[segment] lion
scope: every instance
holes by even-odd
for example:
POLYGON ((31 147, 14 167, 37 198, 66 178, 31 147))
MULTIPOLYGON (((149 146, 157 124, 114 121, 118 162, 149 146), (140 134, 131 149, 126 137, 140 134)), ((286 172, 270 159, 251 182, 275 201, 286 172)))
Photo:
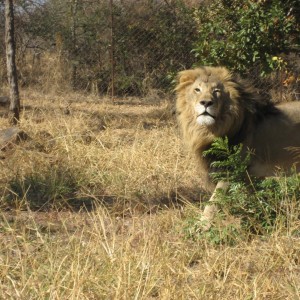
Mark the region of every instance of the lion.
MULTIPOLYGON (((203 152, 208 149, 217 137, 227 137, 230 145, 243 144, 243 148, 252 152, 251 158, 248 168, 248 174, 259 177, 274 176, 278 170, 290 170, 293 165, 299 173, 299 150, 297 156, 291 149, 300 149, 300 110, 300 102, 288 102, 275 105, 270 98, 261 94, 247 81, 234 74, 224 67, 201 67, 183 71, 178 74, 178 83, 175 89, 177 97, 176 102, 177 119, 185 142, 198 161, 201 176, 205 183, 207 190, 213 192, 209 201, 213 201, 216 195, 216 190, 220 188, 226 190, 229 184, 225 182, 220 182, 216 185, 211 181, 210 176, 212 159, 203 156, 203 152)), ((208 229, 216 211, 215 205, 207 205, 204 210, 202 219, 208 223, 208 229)))

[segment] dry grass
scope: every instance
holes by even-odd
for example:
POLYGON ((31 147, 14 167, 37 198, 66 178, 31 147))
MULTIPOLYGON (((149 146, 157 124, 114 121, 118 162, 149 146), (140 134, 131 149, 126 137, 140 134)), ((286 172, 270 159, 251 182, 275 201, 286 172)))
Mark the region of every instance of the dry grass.
MULTIPOLYGON (((22 95, 25 108, 22 115, 22 128, 31 138, 8 149, 2 155, 0 176, 2 209, 0 228, 0 299, 300 299, 300 240, 281 228, 270 236, 253 236, 249 233, 248 238, 238 239, 233 247, 225 243, 216 246, 203 239, 194 241, 187 239, 183 229, 188 219, 200 213, 199 202, 202 197, 199 181, 192 159, 183 151, 173 117, 167 102, 155 106, 136 103, 132 105, 125 102, 113 105, 106 101, 78 94, 60 95, 45 95, 30 91, 22 95), (89 210, 80 209, 83 203, 89 210)), ((299 230, 300 225, 297 219, 289 226, 299 230)), ((7 120, 3 116, 0 120, 1 128, 6 127, 7 120)))

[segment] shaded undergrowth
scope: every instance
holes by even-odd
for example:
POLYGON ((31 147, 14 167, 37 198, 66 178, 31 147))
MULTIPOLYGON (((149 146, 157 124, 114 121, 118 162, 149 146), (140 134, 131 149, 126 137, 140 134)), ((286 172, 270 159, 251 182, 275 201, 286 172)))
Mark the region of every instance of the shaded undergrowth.
POLYGON ((182 185, 171 188, 166 192, 159 189, 155 190, 152 186, 144 187, 138 187, 130 192, 126 192, 126 178, 115 174, 108 174, 101 170, 96 174, 87 176, 86 171, 61 163, 43 166, 43 168, 23 174, 15 174, 6 185, 4 195, 1 202, 2 207, 6 209, 23 209, 35 211, 67 210, 78 211, 82 209, 90 211, 95 209, 100 205, 104 205, 116 214, 124 214, 126 211, 155 212, 160 209, 171 207, 183 207, 187 201, 196 202, 202 197, 206 197, 206 193, 203 192, 199 186, 189 187, 182 185), (110 191, 110 186, 115 186, 120 192, 113 195, 110 191))
POLYGON ((84 207, 91 210, 93 199, 90 197, 84 196, 80 193, 82 188, 86 183, 84 177, 80 176, 79 171, 63 165, 53 165, 51 166, 47 166, 43 171, 39 170, 23 175, 16 174, 10 181, 8 184, 5 199, 6 204, 10 207, 22 208, 24 206, 32 210, 42 210, 70 208, 77 210, 84 206, 84 207))

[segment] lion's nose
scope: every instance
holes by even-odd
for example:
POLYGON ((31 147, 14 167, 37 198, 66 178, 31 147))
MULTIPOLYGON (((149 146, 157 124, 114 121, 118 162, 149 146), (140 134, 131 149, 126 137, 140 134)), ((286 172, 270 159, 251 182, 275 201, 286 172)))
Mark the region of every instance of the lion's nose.
POLYGON ((212 105, 213 103, 213 101, 211 100, 201 100, 200 103, 202 105, 206 108, 212 105))

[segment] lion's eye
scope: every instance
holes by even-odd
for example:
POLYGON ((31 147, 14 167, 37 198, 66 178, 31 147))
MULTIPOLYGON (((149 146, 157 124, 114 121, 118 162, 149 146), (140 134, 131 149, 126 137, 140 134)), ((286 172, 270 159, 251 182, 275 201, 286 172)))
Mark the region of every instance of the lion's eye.
POLYGON ((214 95, 220 95, 221 91, 220 89, 214 89, 213 92, 214 95))
POLYGON ((201 89, 199 88, 195 88, 195 92, 197 93, 201 93, 201 89))

